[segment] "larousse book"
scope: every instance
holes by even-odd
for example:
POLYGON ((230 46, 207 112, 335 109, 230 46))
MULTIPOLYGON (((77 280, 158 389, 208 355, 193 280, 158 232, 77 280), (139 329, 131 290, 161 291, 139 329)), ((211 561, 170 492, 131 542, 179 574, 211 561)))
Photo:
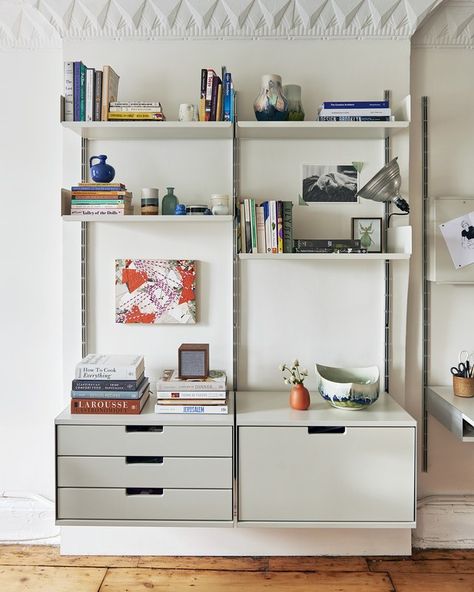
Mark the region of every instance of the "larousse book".
POLYGON ((183 390, 204 391, 224 391, 226 387, 226 375, 224 371, 218 370, 211 370, 208 377, 203 379, 181 379, 178 374, 177 370, 168 369, 163 371, 161 378, 157 381, 157 391, 179 391, 183 390))
POLYGON ((147 390, 143 396, 138 400, 110 399, 89 399, 85 398, 77 399, 71 399, 71 414, 139 414, 143 408, 149 396, 149 390, 147 390))
POLYGON ((140 375, 144 373, 144 360, 143 356, 137 355, 116 354, 116 355, 90 354, 76 365, 75 379, 103 380, 136 380, 140 375))

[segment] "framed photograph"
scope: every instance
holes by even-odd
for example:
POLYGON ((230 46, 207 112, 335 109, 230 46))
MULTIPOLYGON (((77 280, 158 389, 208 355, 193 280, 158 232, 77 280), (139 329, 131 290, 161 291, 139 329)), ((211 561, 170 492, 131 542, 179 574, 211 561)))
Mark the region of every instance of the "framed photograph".
POLYGON ((308 205, 319 203, 357 203, 358 175, 356 168, 352 165, 323 165, 303 164, 303 179, 302 198, 308 205))
POLYGON ((360 239, 361 243, 361 248, 366 248, 368 252, 381 253, 382 251, 382 218, 363 218, 355 217, 351 219, 352 221, 352 239, 360 239))

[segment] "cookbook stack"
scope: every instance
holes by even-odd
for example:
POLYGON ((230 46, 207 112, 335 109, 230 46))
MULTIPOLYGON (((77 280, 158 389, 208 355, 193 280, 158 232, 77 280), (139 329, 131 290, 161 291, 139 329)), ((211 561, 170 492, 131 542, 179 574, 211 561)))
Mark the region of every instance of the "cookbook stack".
POLYGON ((216 370, 210 370, 208 378, 192 379, 180 378, 177 370, 165 370, 157 384, 157 401, 155 407, 155 412, 165 414, 228 414, 228 403, 226 387, 226 375, 224 371, 216 370))
POLYGON ((149 379, 145 376, 144 357, 139 355, 112 355, 90 354, 76 365, 75 378, 72 382, 71 399, 71 414, 140 414, 149 396, 149 379))

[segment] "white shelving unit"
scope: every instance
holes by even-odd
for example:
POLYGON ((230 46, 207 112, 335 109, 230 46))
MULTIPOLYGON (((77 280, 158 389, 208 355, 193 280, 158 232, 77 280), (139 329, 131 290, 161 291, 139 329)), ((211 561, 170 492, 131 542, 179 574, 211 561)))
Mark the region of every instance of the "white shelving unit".
POLYGON ((82 222, 105 223, 149 223, 180 224, 188 225, 189 224, 212 224, 231 223, 234 218, 230 215, 213 216, 193 215, 178 216, 164 215, 146 215, 134 214, 136 215, 116 216, 104 216, 100 217, 96 216, 62 215, 62 219, 66 222, 82 222))
POLYGON ((241 253, 238 257, 243 260, 260 260, 283 261, 291 261, 298 260, 302 261, 319 260, 346 261, 350 260, 357 261, 373 261, 396 260, 408 260, 411 254, 405 253, 317 253, 295 253, 265 254, 259 254, 241 253))

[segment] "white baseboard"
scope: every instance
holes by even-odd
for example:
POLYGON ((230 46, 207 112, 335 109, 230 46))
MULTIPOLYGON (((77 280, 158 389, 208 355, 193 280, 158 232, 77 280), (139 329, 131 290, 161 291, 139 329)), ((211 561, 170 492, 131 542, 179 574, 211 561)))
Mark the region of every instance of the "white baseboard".
POLYGON ((59 528, 55 526, 54 505, 52 501, 33 493, 27 492, 10 492, 0 491, 0 544, 7 543, 38 544, 59 544, 59 528))
POLYGON ((420 499, 418 503, 417 525, 413 539, 413 546, 419 548, 472 548, 474 544, 474 495, 455 495, 453 496, 430 496, 420 499))

